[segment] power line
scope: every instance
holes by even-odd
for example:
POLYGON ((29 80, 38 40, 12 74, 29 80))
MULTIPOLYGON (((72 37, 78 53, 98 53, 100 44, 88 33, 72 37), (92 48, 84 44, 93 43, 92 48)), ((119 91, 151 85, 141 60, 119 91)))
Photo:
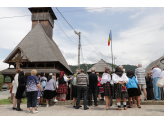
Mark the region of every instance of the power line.
MULTIPOLYGON (((101 9, 110 8, 112 7, 100 7, 102 8, 97 8, 87 9, 83 9, 77 10, 67 11, 59 12, 61 13, 74 12, 80 11, 84 11, 89 10, 89 11, 97 9, 101 9)), ((21 16, 17 16, 5 17, 1 17, 0 19, 14 18, 19 17, 32 16, 30 15, 23 15, 21 16)), ((53 12, 56 13, 60 13, 58 12, 53 12)))
POLYGON ((68 23, 68 22, 58 9, 57 6, 56 8, 61 15, 64 19, 74 31, 76 30, 68 23))
POLYGON ((77 46, 77 44, 76 43, 72 41, 73 40, 68 37, 68 36, 61 27, 54 22, 60 29, 72 42, 77 46))

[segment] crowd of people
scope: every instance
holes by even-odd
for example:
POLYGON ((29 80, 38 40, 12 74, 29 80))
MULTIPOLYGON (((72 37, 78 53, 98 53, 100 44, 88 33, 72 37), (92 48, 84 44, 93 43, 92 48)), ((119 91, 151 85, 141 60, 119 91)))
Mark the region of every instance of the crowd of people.
POLYGON ((121 110, 121 99, 122 101, 124 111, 125 109, 135 107, 137 101, 137 108, 141 108, 140 104, 141 98, 141 91, 143 88, 144 96, 144 100, 161 100, 161 88, 156 85, 157 81, 163 77, 164 73, 157 65, 150 69, 149 73, 145 74, 145 70, 142 66, 140 63, 134 73, 131 69, 126 74, 123 66, 119 66, 115 68, 115 72, 111 72, 109 68, 104 68, 104 72, 101 77, 94 69, 91 70, 91 74, 88 75, 84 73, 84 69, 79 70, 77 69, 75 74, 71 76, 66 76, 62 70, 59 74, 59 77, 56 77, 56 73, 49 73, 47 79, 44 72, 37 76, 37 70, 32 70, 29 76, 25 77, 25 72, 21 68, 17 70, 13 82, 13 86, 11 92, 13 96, 12 100, 13 104, 13 110, 22 111, 20 107, 21 99, 27 97, 27 113, 34 113, 38 112, 39 105, 44 105, 44 98, 46 101, 46 107, 49 107, 50 101, 52 98, 55 102, 59 100, 62 101, 66 101, 66 95, 68 95, 68 82, 72 82, 72 88, 73 108, 78 109, 81 107, 81 100, 84 99, 84 110, 89 110, 88 106, 92 106, 92 96, 94 100, 94 104, 97 108, 98 104, 97 99, 101 100, 105 100, 106 104, 105 110, 109 110, 112 105, 112 99, 116 99, 117 104, 118 108, 115 110, 121 110), (127 107, 127 99, 129 104, 127 107), (32 111, 29 110, 32 108, 32 111), (88 99, 88 104, 87 102, 88 99), (131 103, 132 100, 132 105, 131 103))

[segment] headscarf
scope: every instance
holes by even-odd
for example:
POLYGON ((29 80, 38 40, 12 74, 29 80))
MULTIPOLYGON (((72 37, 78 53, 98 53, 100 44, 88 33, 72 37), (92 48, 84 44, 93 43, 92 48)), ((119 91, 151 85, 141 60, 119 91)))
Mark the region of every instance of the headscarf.
POLYGON ((115 74, 117 74, 120 78, 123 74, 123 71, 121 70, 119 66, 117 68, 116 66, 115 74))
POLYGON ((132 79, 135 75, 134 75, 133 71, 129 70, 127 73, 127 77, 132 79))
POLYGON ((24 77, 24 71, 20 71, 19 73, 19 77, 24 77))
POLYGON ((64 75, 64 71, 60 71, 59 76, 59 80, 61 80, 61 79, 64 75))

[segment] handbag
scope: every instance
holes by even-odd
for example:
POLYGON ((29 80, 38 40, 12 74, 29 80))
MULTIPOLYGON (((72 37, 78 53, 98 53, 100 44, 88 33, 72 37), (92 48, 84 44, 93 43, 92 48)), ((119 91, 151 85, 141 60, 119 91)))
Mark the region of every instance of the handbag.
POLYGON ((164 85, 164 77, 160 79, 159 79, 156 84, 156 86, 161 87, 163 87, 164 85))
POLYGON ((125 84, 122 84, 121 87, 121 92, 127 92, 127 88, 125 84))

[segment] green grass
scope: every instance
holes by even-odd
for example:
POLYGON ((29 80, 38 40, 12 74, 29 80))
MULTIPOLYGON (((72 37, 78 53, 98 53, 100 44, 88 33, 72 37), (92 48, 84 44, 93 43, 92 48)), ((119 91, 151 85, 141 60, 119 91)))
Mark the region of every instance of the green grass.
MULTIPOLYGON (((3 99, 1 100, 0 101, 0 105, 8 104, 12 104, 10 101, 10 99, 3 99)), ((23 99, 22 100, 23 103, 20 104, 27 104, 27 98, 23 99)))

